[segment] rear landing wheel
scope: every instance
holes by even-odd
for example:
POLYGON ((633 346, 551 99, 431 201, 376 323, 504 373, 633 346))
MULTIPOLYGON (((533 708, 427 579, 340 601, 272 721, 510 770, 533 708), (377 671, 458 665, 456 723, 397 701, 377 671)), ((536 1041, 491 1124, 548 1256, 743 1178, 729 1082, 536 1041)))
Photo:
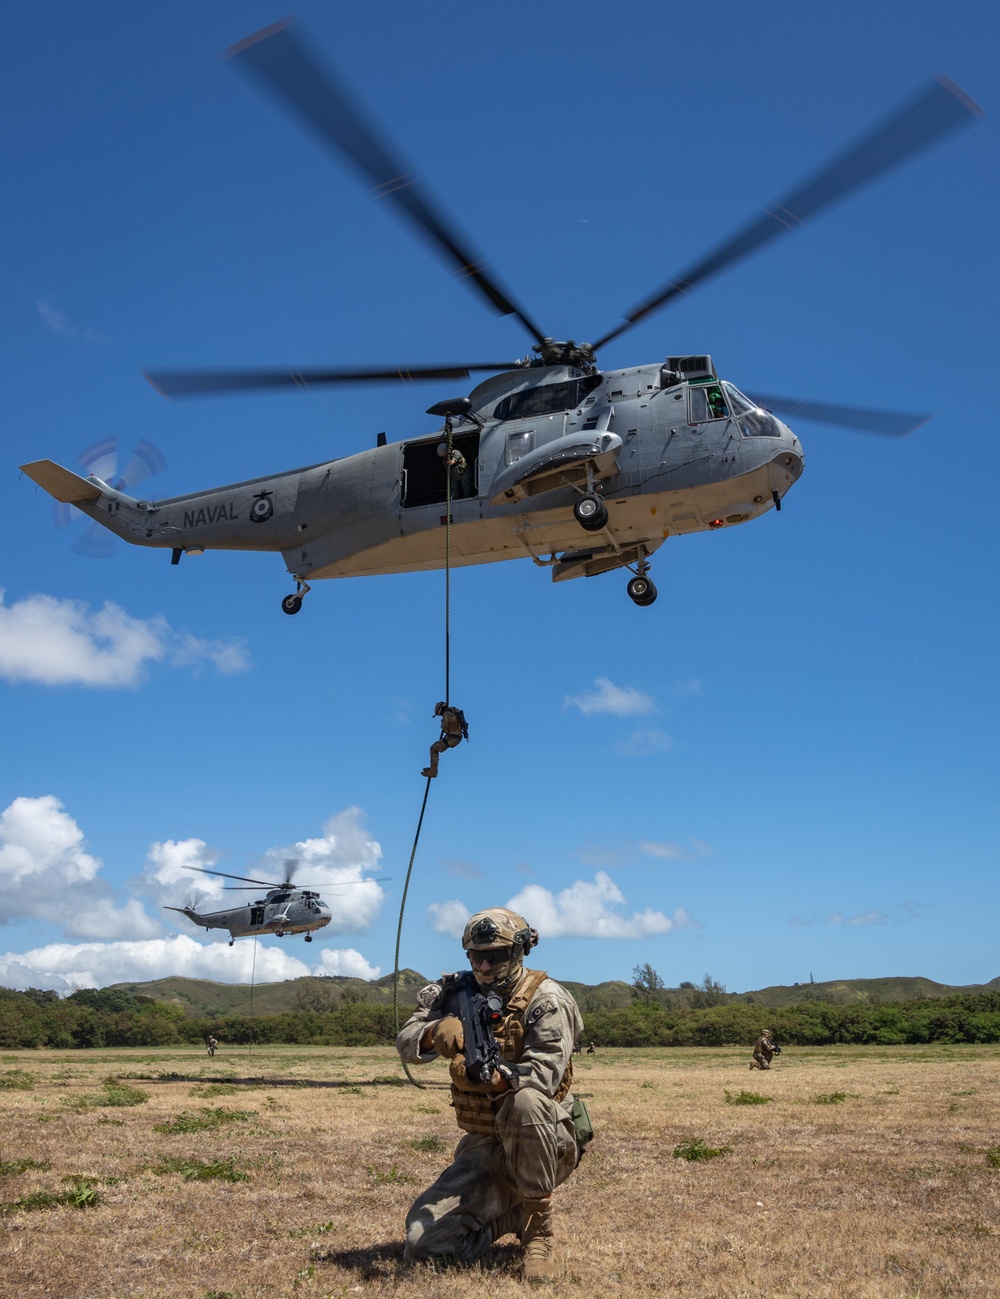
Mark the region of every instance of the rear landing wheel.
POLYGON ((573 508, 573 512, 576 519, 586 531, 599 531, 607 525, 609 516, 607 508, 603 501, 596 494, 588 493, 578 499, 573 508))
POLYGON ((296 594, 284 597, 281 602, 281 607, 283 612, 288 615, 293 615, 298 613, 302 607, 302 597, 296 594))
POLYGON ((310 943, 314 940, 312 940, 312 935, 307 933, 305 936, 305 942, 310 943))
POLYGON ((657 588, 647 576, 636 576, 631 579, 627 585, 628 596, 640 607, 651 605, 657 598, 657 588))

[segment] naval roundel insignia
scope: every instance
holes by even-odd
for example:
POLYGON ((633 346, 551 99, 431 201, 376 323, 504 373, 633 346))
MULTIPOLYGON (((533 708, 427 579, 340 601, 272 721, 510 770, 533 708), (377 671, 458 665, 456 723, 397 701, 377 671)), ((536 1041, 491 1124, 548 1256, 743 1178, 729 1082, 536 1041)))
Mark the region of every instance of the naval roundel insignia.
POLYGON ((273 505, 270 492, 263 491, 254 496, 249 513, 250 520, 254 522, 265 522, 273 516, 273 505))

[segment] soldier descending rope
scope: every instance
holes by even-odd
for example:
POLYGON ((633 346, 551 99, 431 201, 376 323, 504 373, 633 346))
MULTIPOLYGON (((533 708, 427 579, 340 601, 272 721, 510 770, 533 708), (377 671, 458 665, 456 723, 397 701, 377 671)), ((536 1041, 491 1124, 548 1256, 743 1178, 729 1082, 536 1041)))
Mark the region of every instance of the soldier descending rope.
POLYGON ((441 737, 430 746, 430 764, 421 771, 422 776, 432 778, 438 775, 439 755, 461 743, 463 738, 468 741, 468 725, 462 710, 452 706, 445 701, 439 701, 435 706, 434 715, 441 718, 441 737))

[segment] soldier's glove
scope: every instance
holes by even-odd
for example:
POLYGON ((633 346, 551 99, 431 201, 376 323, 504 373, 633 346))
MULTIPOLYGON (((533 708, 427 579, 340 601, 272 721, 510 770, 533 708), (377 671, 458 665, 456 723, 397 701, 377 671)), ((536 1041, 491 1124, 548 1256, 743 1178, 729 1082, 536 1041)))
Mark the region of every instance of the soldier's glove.
POLYGON ((464 1029, 461 1021, 457 1016, 449 1015, 439 1021, 434 1028, 431 1041, 434 1050, 444 1057, 452 1059, 461 1053, 464 1048, 464 1029))

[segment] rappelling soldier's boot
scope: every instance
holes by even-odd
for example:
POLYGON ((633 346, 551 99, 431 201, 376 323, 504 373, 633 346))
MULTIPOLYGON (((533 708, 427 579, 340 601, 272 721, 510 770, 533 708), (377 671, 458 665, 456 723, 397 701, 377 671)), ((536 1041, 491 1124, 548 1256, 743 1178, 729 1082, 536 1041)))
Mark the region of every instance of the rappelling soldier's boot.
POLYGON ((421 776, 428 778, 433 778, 438 775, 438 771, 436 765, 426 767, 421 770, 421 776))
POLYGON ((552 1210, 551 1197, 537 1200, 525 1201, 523 1206, 526 1216, 525 1224, 521 1236, 524 1249, 523 1264, 523 1273, 525 1281, 547 1281, 554 1278, 555 1270, 552 1224, 552 1210))

